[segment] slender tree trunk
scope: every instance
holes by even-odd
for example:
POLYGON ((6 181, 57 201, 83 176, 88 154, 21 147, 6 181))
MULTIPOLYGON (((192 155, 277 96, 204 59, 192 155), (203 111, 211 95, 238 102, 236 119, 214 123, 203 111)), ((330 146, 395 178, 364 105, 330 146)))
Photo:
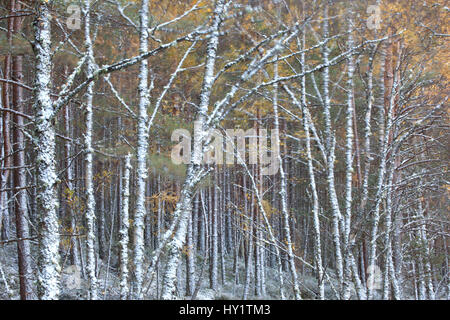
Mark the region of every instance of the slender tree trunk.
MULTIPOLYGON (((86 268, 88 279, 88 291, 89 299, 94 300, 98 299, 97 291, 98 287, 96 272, 95 237, 96 232, 95 223, 95 202, 93 180, 93 148, 92 144, 93 128, 93 106, 94 84, 92 81, 88 86, 85 96, 86 100, 85 111, 85 122, 86 126, 85 139, 85 185, 87 198, 86 203, 86 232, 87 236, 86 241, 87 251, 86 268)), ((83 12, 85 19, 85 24, 84 29, 85 35, 85 44, 87 52, 87 77, 91 77, 95 70, 95 65, 93 47, 91 36, 91 22, 90 18, 91 0, 85 0, 83 4, 83 12)))
POLYGON ((193 234, 194 214, 198 209, 198 201, 194 201, 194 209, 191 216, 189 218, 188 225, 188 229, 186 243, 187 250, 186 251, 186 296, 192 296, 194 291, 195 281, 195 264, 196 256, 194 240, 193 234))
POLYGON ((435 295, 433 283, 432 278, 432 273, 430 260, 430 256, 429 243, 426 227, 427 225, 425 221, 424 214, 424 209, 421 200, 419 200, 419 217, 422 221, 420 223, 420 236, 422 243, 424 247, 424 251, 422 257, 424 268, 424 275, 427 293, 428 299, 433 300, 435 299, 435 295))
POLYGON ((120 278, 120 298, 124 300, 128 299, 129 295, 128 274, 128 254, 129 232, 129 197, 130 193, 129 189, 130 185, 130 172, 132 168, 131 165, 131 157, 129 154, 126 158, 125 163, 123 179, 122 198, 122 202, 120 218, 119 243, 119 252, 120 258, 119 262, 120 278))
POLYGON ((102 178, 99 182, 99 195, 97 204, 98 210, 97 214, 98 228, 97 232, 98 234, 98 255, 101 260, 104 260, 106 256, 106 251, 105 226, 105 188, 104 175, 103 177, 104 171, 104 166, 103 162, 99 162, 99 172, 102 178))
MULTIPOLYGON (((248 240, 247 249, 247 255, 245 275, 245 279, 243 295, 243 300, 247 300, 248 298, 250 287, 252 275, 253 248, 254 240, 253 242, 254 224, 253 214, 254 200, 254 195, 252 194, 250 207, 250 211, 251 215, 247 217, 248 232, 247 236, 248 240)), ((249 210, 245 210, 246 214, 249 210)), ((246 201, 246 196, 243 200, 246 201)))
MULTIPOLYGON (((294 294, 296 300, 300 300, 301 296, 298 284, 297 270, 296 270, 293 251, 293 244, 291 238, 291 233, 289 221, 289 216, 287 198, 287 180, 285 171, 283 165, 282 157, 279 151, 277 155, 278 159, 280 176, 280 181, 281 185, 279 194, 280 194, 283 219, 284 224, 285 240, 284 238, 287 248, 289 268, 291 275, 292 279, 292 283, 294 294)), ((280 145, 279 130, 278 98, 278 84, 275 84, 274 87, 273 102, 274 122, 274 128, 276 139, 275 143, 280 145)), ((275 63, 274 68, 275 79, 279 78, 278 77, 278 63, 275 63)))
MULTIPOLYGON (((26 186, 25 157, 24 120, 22 116, 14 113, 13 120, 14 124, 13 131, 13 145, 14 155, 13 159, 14 167, 14 185, 17 190, 15 193, 15 207, 14 205, 16 220, 16 234, 18 239, 25 239, 29 238, 28 214, 27 209, 27 193, 25 189, 26 186)), ((29 241, 23 240, 17 242, 20 291, 20 296, 22 300, 27 300, 32 299, 32 287, 31 278, 32 274, 30 256, 31 258, 29 241)), ((14 56, 12 59, 12 80, 19 82, 23 81, 23 56, 14 56)), ((14 84, 12 104, 15 110, 24 114, 23 95, 23 88, 14 84)), ((15 34, 21 30, 21 18, 15 17, 13 25, 15 34)), ((12 8, 16 11, 20 10, 20 3, 13 3, 16 1, 11 1, 12 8)))
MULTIPOLYGON (((346 166, 345 181, 345 206, 344 229, 343 239, 344 247, 344 274, 342 294, 343 299, 349 300, 351 293, 351 276, 352 272, 351 267, 351 244, 350 235, 352 211, 352 184, 354 168, 353 167, 353 152, 354 130, 353 126, 354 114, 354 82, 353 77, 355 70, 355 62, 353 56, 349 56, 348 60, 347 85, 348 96, 347 97, 346 124, 346 136, 345 159, 346 166)), ((353 23, 351 17, 353 12, 350 10, 348 29, 349 33, 348 40, 348 47, 351 48, 354 46, 354 42, 352 33, 353 23)))
MULTIPOLYGON (((340 226, 342 218, 336 193, 334 173, 335 155, 335 136, 332 130, 331 125, 330 103, 329 86, 330 81, 329 74, 329 68, 326 66, 323 71, 323 94, 324 106, 325 128, 325 143, 327 155, 327 183, 330 202, 332 209, 332 229, 333 241, 335 249, 335 255, 336 271, 339 285, 341 288, 343 281, 343 263, 341 245, 340 226)), ((326 4, 324 11, 323 35, 326 40, 329 36, 328 29, 328 4, 326 4)), ((330 49, 326 43, 322 48, 323 60, 326 65, 329 63, 329 59, 330 49)))
POLYGON ((210 281, 210 288, 214 290, 218 290, 217 284, 218 262, 218 210, 219 212, 218 203, 219 205, 217 188, 218 180, 217 167, 214 173, 214 186, 210 190, 210 196, 213 200, 211 204, 212 206, 209 210, 211 217, 211 258, 210 281))
MULTIPOLYGON (((3 166, 0 172, 0 190, 6 189, 7 187, 8 179, 10 175, 10 168, 13 161, 11 156, 12 152, 10 130, 10 122, 11 116, 9 112, 4 111, 2 115, 2 127, 3 143, 2 150, 3 154, 2 156, 3 166)), ((3 231, 1 227, 0 232, 2 232, 2 238, 7 239, 9 238, 9 224, 8 193, 5 191, 0 191, 0 225, 3 226, 3 231)), ((10 84, 4 81, 2 88, 2 97, 3 107, 7 109, 11 108, 10 100, 11 96, 10 84)), ((4 65, 3 77, 9 81, 11 77, 12 55, 9 53, 5 56, 4 65)), ((12 47, 12 39, 14 31, 14 22, 15 18, 8 18, 8 27, 6 36, 9 47, 12 47)), ((13 11, 15 10, 15 0, 9 0, 9 11, 11 15, 14 15, 13 11)))
MULTIPOLYGON (((18 239, 25 239, 29 238, 28 216, 27 207, 26 177, 25 166, 25 143, 23 131, 24 129, 24 121, 23 117, 15 114, 13 118, 15 124, 13 138, 15 152, 14 155, 14 166, 16 167, 14 173, 14 184, 17 189, 15 197, 16 233, 18 239)), ((32 289, 31 278, 32 274, 30 257, 31 257, 29 241, 18 241, 18 259, 19 265, 20 295, 22 300, 28 300, 32 298, 32 289)), ((14 86, 13 100, 13 104, 16 110, 22 113, 24 112, 22 89, 20 86, 14 86)), ((22 56, 13 57, 13 80, 21 82, 23 77, 22 70, 22 56)))
MULTIPOLYGON (((71 231, 71 233, 76 234, 78 233, 77 223, 75 215, 73 211, 73 205, 72 201, 75 196, 75 189, 73 183, 73 161, 71 153, 72 147, 71 141, 66 140, 64 146, 65 169, 66 171, 66 201, 65 205, 66 209, 66 219, 68 219, 68 226, 71 231)), ((70 238, 70 254, 71 264, 80 267, 80 259, 78 247, 78 242, 77 237, 74 236, 70 238)), ((64 107, 64 131, 67 137, 72 136, 70 128, 70 103, 64 107)), ((67 76, 67 69, 65 73, 67 76)))

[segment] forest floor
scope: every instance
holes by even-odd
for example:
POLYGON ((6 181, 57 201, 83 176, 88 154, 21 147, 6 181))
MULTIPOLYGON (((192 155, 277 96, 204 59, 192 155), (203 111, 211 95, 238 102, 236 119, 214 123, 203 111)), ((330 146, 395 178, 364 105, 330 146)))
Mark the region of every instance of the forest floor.
MULTIPOLYGON (((224 279, 222 279, 222 272, 220 262, 218 273, 218 286, 216 290, 209 289, 209 273, 207 262, 201 272, 202 262, 199 256, 196 268, 196 285, 200 284, 195 300, 241 300, 243 296, 245 277, 245 268, 244 261, 239 261, 238 280, 233 269, 233 259, 227 257, 224 261, 224 279)), ((0 300, 11 299, 19 299, 19 288, 17 256, 17 249, 15 245, 10 244, 0 247, 0 300)), ((66 264, 61 274, 61 299, 76 300, 83 300, 86 296, 86 281, 77 269, 66 264)), ((119 285, 117 261, 109 261, 109 272, 106 268, 108 261, 100 261, 98 268, 99 272, 98 277, 99 295, 101 299, 110 300, 119 299, 119 285)), ((254 287, 252 282, 249 289, 248 299, 261 299, 268 300, 279 299, 280 295, 279 278, 277 270, 274 268, 266 267, 266 292, 258 296, 254 295, 254 287)), ((316 277, 299 273, 299 285, 303 299, 314 299, 318 290, 316 277)), ((178 291, 180 299, 193 299, 189 296, 185 296, 186 274, 183 262, 178 272, 178 291)), ((289 272, 284 272, 283 276, 285 284, 284 291, 286 299, 293 299, 292 289, 289 272)), ((159 280, 154 282, 151 288, 145 287, 147 292, 159 292, 162 274, 159 274, 159 280)), ((327 299, 335 299, 333 289, 328 282, 325 286, 325 294, 327 299)), ((156 296, 146 295, 146 299, 156 299, 156 296)), ((33 282, 36 281, 36 272, 32 272, 33 282)), ((35 254, 32 254, 33 265, 36 265, 35 254)), ((353 299, 355 293, 353 288, 353 299)))

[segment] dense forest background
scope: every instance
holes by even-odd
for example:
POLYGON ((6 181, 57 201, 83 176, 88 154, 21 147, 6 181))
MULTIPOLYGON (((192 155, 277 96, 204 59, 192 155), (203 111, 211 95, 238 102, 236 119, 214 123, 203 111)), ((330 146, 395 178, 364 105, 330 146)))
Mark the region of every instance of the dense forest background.
POLYGON ((353 1, 249 0, 123 1, 1 0, 0 5, 0 162, 0 299, 449 299, 450 293, 448 242, 449 230, 449 122, 448 95, 449 55, 449 8, 444 0, 353 1), (177 148, 183 137, 172 135, 183 128, 192 150, 177 148), (233 164, 204 161, 237 154, 233 164), (226 135, 229 129, 247 132, 243 141, 226 135), (267 158, 277 167, 267 173, 267 158), (252 163, 249 150, 260 152, 252 163), (175 152, 186 161, 173 161, 175 152), (248 152, 238 153, 238 144, 248 152))

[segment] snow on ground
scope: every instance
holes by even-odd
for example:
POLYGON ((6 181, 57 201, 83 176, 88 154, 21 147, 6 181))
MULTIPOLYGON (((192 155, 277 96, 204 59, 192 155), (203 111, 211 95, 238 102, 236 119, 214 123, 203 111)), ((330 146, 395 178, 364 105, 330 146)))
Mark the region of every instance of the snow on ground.
MULTIPOLYGON (((225 258, 225 281, 222 285, 220 263, 218 273, 219 287, 215 290, 209 289, 209 263, 205 264, 200 283, 200 288, 195 299, 200 300, 241 300, 243 295, 245 276, 244 270, 245 266, 243 261, 239 260, 239 280, 233 270, 233 258, 225 258)), ((19 299, 19 288, 17 262, 17 252, 15 244, 0 246, 0 265, 5 276, 3 279, 0 269, 0 299, 19 299), (5 284, 5 279, 13 296, 8 296, 5 284)), ((60 299, 83 300, 87 295, 86 287, 87 283, 79 269, 66 264, 63 269, 61 276, 61 290, 60 299)), ((99 261, 97 268, 99 272, 99 299, 119 300, 119 285, 117 261, 110 261, 109 271, 107 271, 108 261, 99 261)), ((266 294, 258 297, 253 295, 254 291, 251 283, 248 299, 261 299, 268 300, 279 299, 280 290, 277 269, 266 267, 266 294)), ((303 299, 315 299, 318 291, 316 278, 310 275, 305 275, 299 274, 300 287, 303 299)), ((185 295, 186 272, 183 264, 178 271, 178 292, 180 299, 193 299, 185 295)), ((161 280, 163 275, 159 273, 159 281, 154 281, 150 289, 144 281, 145 299, 157 299, 157 296, 148 294, 161 289, 161 280)), ((284 291, 287 299, 293 299, 289 272, 284 272, 285 286, 284 291)), ((325 288, 326 299, 336 299, 333 290, 327 281, 325 288)), ((202 258, 198 256, 196 268, 196 283, 197 283, 202 263, 202 258)), ((355 298, 355 292, 353 287, 351 298, 355 298)))

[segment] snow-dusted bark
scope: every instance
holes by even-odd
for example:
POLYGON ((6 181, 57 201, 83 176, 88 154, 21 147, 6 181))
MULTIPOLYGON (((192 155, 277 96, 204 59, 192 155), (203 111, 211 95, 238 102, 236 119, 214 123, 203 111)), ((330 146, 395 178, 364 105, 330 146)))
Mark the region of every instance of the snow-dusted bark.
MULTIPOLYGON (((350 234, 352 210, 352 184, 354 168, 353 167, 353 150, 354 130, 353 126, 354 114, 354 82, 353 77, 355 70, 355 63, 354 58, 351 54, 348 59, 347 72, 347 98, 346 121, 346 134, 345 157, 346 170, 345 177, 345 213, 343 221, 344 227, 343 241, 344 247, 344 274, 342 294, 342 299, 349 299, 351 293, 350 289, 351 283, 351 257, 350 234)), ((347 45, 350 49, 354 46, 354 42, 352 33, 353 23, 352 18, 351 20, 352 11, 350 11, 348 27, 349 36, 347 45)))
POLYGON ((370 169, 371 163, 373 159, 371 153, 371 144, 372 128, 371 124, 372 114, 372 110, 374 99, 373 81, 374 61, 375 49, 373 48, 370 54, 367 75, 367 106, 364 119, 364 151, 365 155, 364 162, 364 168, 362 180, 362 192, 360 208, 361 208, 361 213, 362 215, 365 211, 369 195, 369 179, 370 169))
POLYGON ((51 31, 49 2, 41 0, 35 2, 36 13, 34 23, 34 51, 36 58, 34 85, 35 84, 33 109, 35 114, 34 121, 35 128, 34 139, 34 144, 36 152, 36 169, 38 228, 39 235, 38 264, 38 299, 49 300, 57 299, 60 291, 59 282, 59 239, 57 210, 58 202, 56 191, 57 175, 56 176, 55 130, 52 123, 53 109, 50 93, 51 75, 51 31))
MULTIPOLYGON (((343 263, 341 245, 340 226, 342 218, 336 193, 334 172, 335 160, 335 136, 332 130, 331 123, 329 85, 330 81, 328 64, 330 60, 329 59, 330 49, 326 43, 322 47, 323 63, 326 65, 323 70, 323 110, 325 122, 325 143, 327 158, 327 182, 329 199, 332 209, 332 233, 335 250, 336 270, 339 284, 341 287, 343 280, 343 263)), ((329 38, 328 5, 327 3, 324 8, 323 35, 324 39, 329 38)))
MULTIPOLYGON (((95 300, 98 298, 98 294, 96 270, 95 237, 95 202, 93 180, 93 148, 92 144, 93 128, 93 108, 94 82, 91 82, 87 88, 85 96, 85 119, 86 131, 84 135, 85 153, 85 171, 86 205, 86 231, 87 235, 86 242, 86 269, 88 280, 88 293, 90 299, 95 300)), ((91 0, 84 0, 82 10, 85 18, 84 31, 84 38, 87 55, 87 77, 91 77, 95 70, 95 66, 93 46, 91 35, 91 23, 90 16, 91 0)))
MULTIPOLYGON (((139 85, 138 89, 139 95, 138 118, 137 129, 137 178, 136 205, 134 213, 134 298, 138 299, 142 299, 143 268, 144 254, 144 219, 146 214, 145 205, 145 193, 147 174, 148 133, 148 109, 150 102, 149 98, 148 75, 148 61, 144 59, 140 62, 139 75, 139 85)), ((140 21, 139 32, 140 46, 139 53, 144 54, 148 49, 148 26, 149 4, 149 0, 142 0, 140 11, 140 21)))
POLYGON ((128 275, 128 251, 129 235, 128 237, 129 229, 129 199, 130 193, 129 189, 130 181, 131 161, 131 157, 129 154, 126 158, 125 163, 123 177, 122 181, 123 185, 122 190, 122 202, 120 219, 119 234, 119 246, 120 254, 119 267, 120 273, 119 277, 120 281, 120 298, 124 300, 128 299, 129 294, 128 275))
POLYGON ((189 216, 185 213, 191 209, 193 193, 194 188, 201 178, 198 170, 193 170, 193 166, 189 166, 185 184, 182 189, 179 202, 174 213, 174 219, 178 222, 174 231, 174 236, 166 245, 168 252, 168 260, 163 278, 162 291, 161 298, 165 300, 176 299, 176 289, 177 271, 180 260, 181 250, 184 244, 186 235, 189 216))
MULTIPOLYGON (((364 167, 362 175, 361 194, 359 207, 358 218, 367 217, 369 193, 369 181, 371 165, 373 160, 371 147, 372 129, 371 120, 372 122, 372 112, 374 101, 374 89, 373 85, 374 73, 374 63, 376 51, 376 47, 371 45, 371 51, 368 60, 367 83, 366 101, 367 105, 364 118, 364 140, 363 144, 364 160, 364 167)), ((364 297, 367 298, 367 291, 366 272, 367 268, 366 264, 367 260, 366 250, 367 242, 367 236, 364 235, 360 249, 361 255, 360 263, 361 267, 361 276, 363 284, 363 289, 365 292, 364 297)))
MULTIPOLYGON (((296 270, 293 252, 293 246, 289 221, 289 217, 287 197, 287 180, 285 171, 283 167, 283 163, 281 154, 279 151, 277 154, 279 166, 280 180, 280 190, 279 192, 281 200, 281 212, 283 216, 284 230, 285 239, 283 239, 286 244, 287 248, 288 259, 289 267, 292 279, 294 295, 296 300, 300 300, 301 298, 300 292, 298 284, 297 270, 296 270)), ((275 135, 278 141, 272 141, 272 143, 276 143, 278 146, 281 145, 279 137, 279 123, 278 100, 278 83, 274 83, 273 103, 274 127, 275 135)), ((276 80, 278 77, 278 63, 274 63, 274 76, 276 80)))

